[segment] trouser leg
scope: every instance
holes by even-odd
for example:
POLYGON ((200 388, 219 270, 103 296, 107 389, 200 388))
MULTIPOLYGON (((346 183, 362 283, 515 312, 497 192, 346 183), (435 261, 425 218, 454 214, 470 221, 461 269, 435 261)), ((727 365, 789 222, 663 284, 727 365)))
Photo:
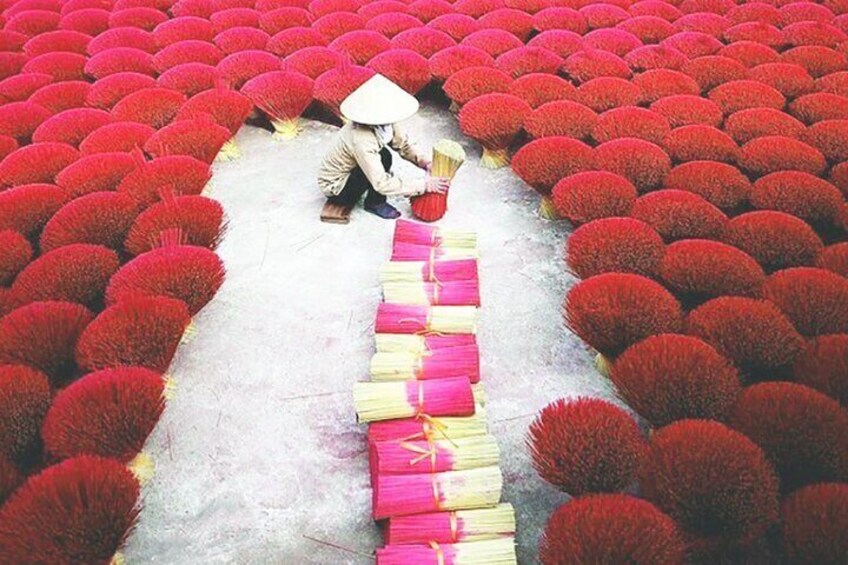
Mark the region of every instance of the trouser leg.
POLYGON ((365 193, 372 187, 360 167, 356 167, 351 173, 347 181, 342 190, 338 195, 328 198, 328 202, 350 208, 354 207, 365 193))
MULTIPOLYGON (((369 183, 365 202, 365 207, 374 207, 386 202, 386 196, 376 191, 369 183)), ((387 148, 383 148, 380 152, 381 160, 385 171, 388 172, 391 170, 393 158, 391 153, 387 148)))

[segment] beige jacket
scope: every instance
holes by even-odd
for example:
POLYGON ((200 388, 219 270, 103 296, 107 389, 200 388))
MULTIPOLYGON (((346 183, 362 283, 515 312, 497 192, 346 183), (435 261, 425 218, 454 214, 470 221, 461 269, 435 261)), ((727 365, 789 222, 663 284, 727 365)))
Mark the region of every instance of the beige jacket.
MULTIPOLYGON (((359 166, 377 192, 389 196, 399 195, 406 196, 415 196, 424 192, 424 181, 413 184, 384 171, 380 155, 380 143, 371 127, 349 123, 342 127, 336 142, 324 158, 319 171, 318 184, 324 194, 329 197, 340 193, 353 169, 359 166)), ((409 141, 399 126, 393 125, 393 137, 389 145, 404 159, 413 163, 420 167, 426 166, 427 159, 419 153, 409 141)))

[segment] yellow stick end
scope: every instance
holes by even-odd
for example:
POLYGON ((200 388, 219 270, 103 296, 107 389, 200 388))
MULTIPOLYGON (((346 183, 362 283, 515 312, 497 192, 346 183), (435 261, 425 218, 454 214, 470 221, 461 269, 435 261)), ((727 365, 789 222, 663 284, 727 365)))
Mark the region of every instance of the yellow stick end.
POLYGON ((609 377, 610 368, 611 364, 609 360, 604 356, 598 352, 594 360, 594 364, 596 369, 601 375, 605 377, 609 377))
POLYGON ((177 385, 176 380, 169 374, 163 375, 163 397, 167 402, 173 399, 176 393, 177 385))
POLYGON ((225 162, 236 160, 241 157, 241 152, 234 139, 231 138, 225 142, 216 157, 216 161, 225 162))
POLYGON ((145 484, 155 475, 155 465, 153 460, 150 456, 143 452, 140 452, 128 465, 129 470, 131 471, 141 485, 145 484))
POLYGON ((540 203, 539 209, 539 213, 542 218, 548 220, 554 220, 558 218, 558 214, 551 198, 547 197, 543 197, 540 203))
POLYGON ((301 130, 299 119, 293 119, 295 120, 277 121, 273 121, 272 124, 275 131, 272 135, 273 139, 282 141, 294 139, 300 134, 301 130))
POLYGON ((183 345, 190 343, 195 336, 197 331, 193 319, 186 328, 183 334, 181 339, 180 344, 183 345))
POLYGON ((110 565, 125 565, 126 561, 124 556, 122 552, 119 552, 115 553, 110 561, 110 565))
POLYGON ((509 162, 508 153, 506 149, 490 150, 484 148, 480 162, 480 166, 489 169, 497 169, 506 166, 509 162))

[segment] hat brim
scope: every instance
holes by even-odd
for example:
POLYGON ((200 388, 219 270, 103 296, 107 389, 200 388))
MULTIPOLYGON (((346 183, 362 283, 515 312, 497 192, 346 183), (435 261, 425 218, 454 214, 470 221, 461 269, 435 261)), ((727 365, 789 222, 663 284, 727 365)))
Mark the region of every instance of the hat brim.
POLYGON ((396 123, 407 119, 414 115, 419 109, 419 103, 417 99, 383 76, 376 74, 353 92, 341 103, 340 110, 343 116, 353 122, 365 125, 384 125, 396 123))

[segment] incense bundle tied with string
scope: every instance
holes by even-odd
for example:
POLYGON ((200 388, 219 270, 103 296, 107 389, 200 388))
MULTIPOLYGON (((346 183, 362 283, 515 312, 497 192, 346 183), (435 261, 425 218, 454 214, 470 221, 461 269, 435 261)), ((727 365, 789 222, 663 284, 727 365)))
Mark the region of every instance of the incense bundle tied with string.
POLYGON ((377 442, 369 444, 371 474, 375 478, 380 475, 393 474, 414 474, 464 470, 498 465, 500 452, 494 437, 490 435, 428 441, 424 440, 406 440, 377 442))
POLYGON ((425 381, 373 382, 358 382, 354 384, 354 405, 359 423, 402 418, 410 418, 423 414, 434 416, 469 416, 474 414, 475 404, 485 404, 485 394, 481 387, 472 386, 467 376, 425 381))
POLYGON ((374 328, 377 333, 422 334, 476 334, 477 316, 477 308, 473 306, 435 306, 405 305, 386 303, 380 303, 374 328))
POLYGON ((419 244, 400 241, 396 241, 393 245, 392 251, 391 260, 397 262, 412 261, 419 262, 424 261, 431 262, 441 260, 477 259, 477 251, 476 247, 437 247, 427 244, 419 244))
POLYGON ((472 345, 476 345, 476 336, 472 334, 433 335, 400 334, 390 333, 379 333, 375 335, 377 352, 405 352, 421 354, 439 349, 472 345))
MULTIPOLYGON (((429 174, 433 178, 445 179, 452 181, 456 173, 466 159, 465 152, 460 144, 450 140, 442 139, 433 146, 433 156, 429 174)), ((443 217, 447 209, 448 191, 444 193, 428 193, 411 198, 411 206, 413 214, 421 220, 429 222, 435 221, 443 217)))
POLYGON ((395 352, 378 352, 371 358, 370 371, 372 380, 378 381, 425 380, 461 376, 467 376, 472 384, 480 381, 479 356, 479 351, 476 345, 467 346, 442 349, 419 355, 413 353, 395 352))
POLYGON ((378 475, 374 484, 372 502, 372 512, 374 519, 379 519, 437 511, 460 510, 494 506, 500 501, 503 480, 500 469, 496 466, 466 470, 404 475, 378 475))
POLYGON ((385 302, 400 304, 415 304, 453 306, 480 306, 479 282, 475 280, 467 280, 463 281, 443 282, 409 282, 383 283, 383 294, 385 302))
POLYGON ((433 262, 425 261, 393 261, 384 263, 380 269, 379 277, 381 284, 405 282, 448 282, 474 280, 478 279, 477 261, 473 259, 458 259, 456 260, 437 260, 433 262))
POLYGON ((462 417, 437 417, 421 414, 415 417, 374 422, 369 426, 367 436, 369 442, 374 442, 396 440, 430 440, 453 439, 483 435, 488 434, 488 428, 485 409, 482 405, 476 405, 473 415, 462 417))
POLYGON ((472 231, 450 229, 423 224, 407 220, 400 219, 396 222, 393 240, 393 245, 400 243, 407 243, 444 248, 468 248, 477 249, 477 237, 476 232, 472 231))
POLYGON ((385 541, 387 545, 400 545, 411 544, 422 545, 431 542, 446 544, 504 538, 514 535, 516 528, 514 508, 507 502, 491 508, 445 512, 440 512, 397 517, 389 519, 385 541))
POLYGON ((383 565, 517 565, 514 537, 505 538, 472 542, 441 545, 435 542, 425 545, 392 545, 376 550, 376 565, 383 565))

